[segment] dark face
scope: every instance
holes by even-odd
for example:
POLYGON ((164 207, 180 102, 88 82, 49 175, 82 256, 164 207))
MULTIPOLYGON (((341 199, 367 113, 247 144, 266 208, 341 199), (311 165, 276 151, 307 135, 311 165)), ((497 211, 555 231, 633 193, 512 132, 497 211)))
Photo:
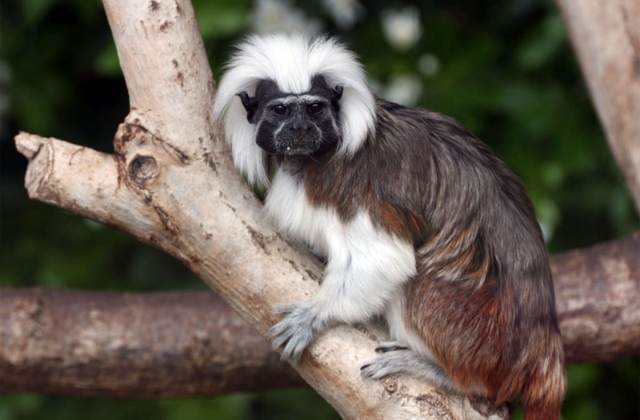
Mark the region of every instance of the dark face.
POLYGON ((250 98, 245 91, 238 94, 247 112, 247 118, 250 123, 257 124, 256 143, 267 152, 276 155, 310 155, 327 150, 340 141, 340 131, 338 119, 339 101, 342 94, 342 86, 331 89, 327 84, 322 76, 317 76, 313 79, 311 88, 308 92, 297 94, 285 93, 281 92, 276 83, 270 80, 262 80, 257 88, 255 97, 250 98))

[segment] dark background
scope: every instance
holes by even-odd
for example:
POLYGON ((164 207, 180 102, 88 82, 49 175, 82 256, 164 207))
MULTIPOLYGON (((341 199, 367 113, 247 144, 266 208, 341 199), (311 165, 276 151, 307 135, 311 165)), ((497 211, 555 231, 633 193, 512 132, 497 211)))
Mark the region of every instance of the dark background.
MULTIPOLYGON (((297 28, 304 31, 320 31, 338 36, 360 55, 376 92, 389 98, 443 112, 457 118, 493 148, 523 180, 534 203, 552 254, 625 236, 640 227, 634 207, 597 120, 557 8, 551 0, 505 0, 486 2, 471 0, 418 2, 362 1, 351 20, 347 12, 331 12, 356 2, 351 0, 280 2, 275 1, 193 0, 197 17, 216 79, 234 43, 246 32, 297 28), (386 32, 395 12, 404 10, 413 16, 386 32), (414 23, 419 36, 400 37, 414 23)), ((117 126, 128 112, 128 97, 103 9, 98 0, 11 0, 0 2, 0 280, 3 287, 31 286, 140 291, 176 289, 205 289, 203 283, 170 257, 96 223, 28 199, 23 184, 26 160, 15 151, 13 136, 20 130, 46 136, 52 136, 110 153, 111 142, 117 126)), ((333 419, 338 417, 314 391, 294 390, 213 398, 143 401, 22 394, 0 397, 0 420, 29 419, 185 419, 333 419)), ((639 419, 640 379, 638 357, 609 364, 587 364, 569 367, 569 390, 562 414, 565 420, 639 419)))

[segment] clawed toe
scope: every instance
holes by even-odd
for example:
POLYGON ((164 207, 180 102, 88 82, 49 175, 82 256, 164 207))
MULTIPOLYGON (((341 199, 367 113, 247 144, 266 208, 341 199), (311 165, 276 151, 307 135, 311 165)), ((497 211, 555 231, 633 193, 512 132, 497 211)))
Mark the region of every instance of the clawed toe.
POLYGON ((361 366, 360 371, 361 369, 361 376, 366 378, 375 379, 380 379, 393 373, 384 368, 384 366, 380 364, 380 359, 375 359, 361 366))
POLYGON ((379 344, 376 348, 375 351, 379 353, 386 353, 392 351, 401 350, 405 350, 409 349, 405 346, 404 346, 397 342, 387 342, 379 344))

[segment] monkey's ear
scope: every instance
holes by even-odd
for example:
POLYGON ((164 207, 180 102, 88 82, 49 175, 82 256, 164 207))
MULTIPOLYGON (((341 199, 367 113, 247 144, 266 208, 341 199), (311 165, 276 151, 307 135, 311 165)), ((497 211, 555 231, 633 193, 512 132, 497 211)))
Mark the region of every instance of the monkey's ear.
POLYGON ((339 112, 340 110, 340 106, 339 101, 341 98, 343 94, 344 87, 341 85, 337 85, 335 88, 331 89, 331 95, 330 97, 331 103, 335 110, 335 112, 339 112))
POLYGON ((342 85, 337 85, 332 91, 332 95, 331 100, 334 101, 339 101, 341 98, 343 94, 344 86, 342 85))
POLYGON ((255 117, 256 111, 258 107, 258 101, 257 97, 250 98, 246 91, 242 91, 236 95, 239 96, 244 107, 247 112, 247 120, 254 125, 255 121, 255 117))

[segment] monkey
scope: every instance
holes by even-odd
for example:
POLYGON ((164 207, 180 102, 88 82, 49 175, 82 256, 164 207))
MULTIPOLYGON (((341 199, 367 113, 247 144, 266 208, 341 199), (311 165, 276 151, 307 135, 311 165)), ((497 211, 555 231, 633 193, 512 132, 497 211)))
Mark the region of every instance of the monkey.
POLYGON ((558 420, 566 387, 562 339, 557 319, 553 286, 546 248, 533 206, 521 182, 490 148, 452 118, 430 110, 406 107, 373 95, 364 70, 355 54, 333 38, 278 34, 265 36, 251 35, 238 45, 219 84, 212 117, 222 122, 235 165, 252 184, 267 191, 264 209, 266 218, 282 235, 305 244, 327 261, 319 292, 308 300, 278 305, 275 310, 284 317, 270 330, 274 349, 281 349, 283 358, 297 364, 310 343, 322 332, 339 323, 355 324, 379 317, 385 319, 391 340, 376 347, 377 356, 360 368, 363 378, 379 379, 394 374, 410 374, 457 393, 487 396, 498 406, 518 396, 523 400, 526 420, 558 420))

